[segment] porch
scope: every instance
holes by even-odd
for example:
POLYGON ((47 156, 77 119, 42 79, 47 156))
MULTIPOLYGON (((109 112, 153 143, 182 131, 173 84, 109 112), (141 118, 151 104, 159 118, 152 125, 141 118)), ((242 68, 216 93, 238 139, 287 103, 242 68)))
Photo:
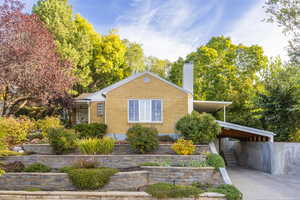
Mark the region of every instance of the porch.
POLYGON ((105 104, 104 100, 94 101, 93 102, 90 98, 91 94, 89 93, 85 93, 75 98, 74 101, 72 115, 72 124, 89 123, 97 122, 100 123, 104 123, 105 121, 105 107, 104 109, 105 104))

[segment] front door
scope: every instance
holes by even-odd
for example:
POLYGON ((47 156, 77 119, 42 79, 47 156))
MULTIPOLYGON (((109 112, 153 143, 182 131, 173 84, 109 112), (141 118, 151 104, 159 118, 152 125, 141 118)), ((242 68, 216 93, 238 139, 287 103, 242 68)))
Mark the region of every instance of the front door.
POLYGON ((76 122, 77 124, 84 123, 88 123, 88 105, 86 104, 80 104, 77 109, 77 118, 76 122))

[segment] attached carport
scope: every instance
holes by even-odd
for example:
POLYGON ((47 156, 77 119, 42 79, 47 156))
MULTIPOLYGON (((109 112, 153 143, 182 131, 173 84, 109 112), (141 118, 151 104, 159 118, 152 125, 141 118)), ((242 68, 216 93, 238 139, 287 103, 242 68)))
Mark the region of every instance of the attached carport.
POLYGON ((249 127, 236 124, 217 120, 218 124, 222 127, 222 131, 219 137, 224 138, 232 138, 239 139, 240 141, 244 141, 263 142, 273 142, 273 139, 275 134, 272 132, 254 128, 249 127))
POLYGON ((275 134, 272 132, 254 128, 249 127, 236 124, 232 123, 226 122, 226 107, 230 106, 233 102, 223 101, 204 101, 194 100, 193 105, 195 111, 201 112, 214 113, 223 110, 224 115, 223 119, 225 121, 221 121, 217 120, 218 124, 222 127, 222 131, 220 135, 219 134, 219 138, 232 138, 237 139, 241 141, 265 142, 273 142, 273 138, 275 134))

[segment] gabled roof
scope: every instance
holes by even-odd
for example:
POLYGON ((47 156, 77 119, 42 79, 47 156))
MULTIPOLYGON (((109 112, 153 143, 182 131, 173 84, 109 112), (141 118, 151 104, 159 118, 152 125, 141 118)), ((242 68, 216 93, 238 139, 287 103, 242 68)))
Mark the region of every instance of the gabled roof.
POLYGON ((249 127, 236 124, 222 121, 216 120, 220 126, 224 128, 236 130, 244 132, 251 133, 257 135, 269 137, 272 137, 277 135, 272 132, 259 129, 249 127))
POLYGON ((103 89, 97 92, 93 93, 88 96, 84 97, 92 101, 104 101, 105 99, 105 97, 104 97, 108 92, 121 86, 133 80, 146 74, 154 77, 182 91, 186 93, 192 94, 192 92, 187 90, 172 83, 166 80, 155 74, 148 71, 144 72, 143 72, 132 75, 126 78, 103 89))

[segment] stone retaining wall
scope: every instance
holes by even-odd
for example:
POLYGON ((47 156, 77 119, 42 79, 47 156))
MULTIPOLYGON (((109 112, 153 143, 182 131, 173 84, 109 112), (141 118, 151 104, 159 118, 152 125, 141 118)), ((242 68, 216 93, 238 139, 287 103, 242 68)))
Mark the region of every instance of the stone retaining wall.
POLYGON ((141 163, 148 162, 163 162, 167 161, 175 165, 182 163, 187 163, 191 161, 205 161, 206 157, 205 155, 147 155, 127 155, 126 156, 122 155, 36 155, 20 156, 16 156, 2 157, 0 160, 3 162, 8 163, 16 161, 20 161, 26 166, 35 163, 41 163, 50 167, 51 168, 56 169, 61 168, 65 166, 70 166, 79 161, 86 160, 92 161, 96 161, 99 166, 109 167, 116 168, 126 168, 139 166, 141 163))
MULTIPOLYGON (((157 200, 157 199, 144 192, 35 192, 13 191, 0 191, 0 200, 36 200, 40 199, 47 200, 58 200, 56 199, 65 200, 99 200, 97 199, 106 200, 157 200)), ((216 193, 203 193, 197 198, 184 198, 184 200, 226 200, 224 195, 216 193)), ((167 200, 179 200, 177 199, 164 199, 167 200)))
POLYGON ((195 182, 199 182, 204 183, 215 185, 219 185, 224 183, 219 171, 218 171, 211 167, 198 168, 194 167, 170 167, 150 166, 143 166, 142 169, 149 172, 149 180, 150 184, 158 183, 161 182, 174 183, 182 185, 190 185, 195 182))
MULTIPOLYGON (((32 153, 46 155, 51 155, 55 154, 51 145, 47 144, 24 144, 23 147, 24 151, 28 153, 32 153)), ((116 144, 114 150, 112 154, 118 155, 129 154, 133 154, 135 153, 131 151, 129 145, 127 144, 116 144)), ((171 144, 160 144, 158 150, 152 153, 155 154, 168 154, 175 155, 174 151, 171 148, 171 144)), ((196 148, 195 154, 199 154, 209 152, 209 148, 208 145, 197 145, 196 148)))
MULTIPOLYGON (((72 183, 69 179, 68 174, 64 173, 7 173, 0 177, 0 188, 3 190, 27 190, 31 188, 38 188, 43 190, 56 191, 71 191, 76 189, 72 184, 72 183)), ((120 172, 111 177, 109 183, 102 188, 101 191, 121 191, 136 190, 139 188, 148 184, 148 172, 144 171, 138 171, 134 172, 120 172)))

